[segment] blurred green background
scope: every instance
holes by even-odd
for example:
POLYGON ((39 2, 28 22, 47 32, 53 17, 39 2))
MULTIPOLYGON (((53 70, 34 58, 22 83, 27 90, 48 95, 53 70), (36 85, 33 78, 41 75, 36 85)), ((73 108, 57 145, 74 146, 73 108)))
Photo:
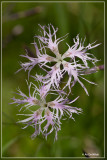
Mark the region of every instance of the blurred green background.
MULTIPOLYGON (((68 38, 60 44, 60 52, 64 53, 67 48, 65 43, 67 42, 69 45, 73 45, 73 39, 78 33, 82 39, 86 36, 86 40, 85 44, 91 43, 97 40, 97 43, 101 43, 100 47, 95 48, 90 51, 92 53, 100 60, 96 65, 100 65, 104 64, 104 3, 76 3, 71 2, 67 3, 38 3, 34 2, 30 3, 14 3, 2 2, 2 37, 3 41, 2 58, 3 81, 2 86, 2 95, 3 99, 2 110, 2 152, 3 157, 84 157, 84 152, 89 153, 96 153, 100 157, 104 157, 104 72, 100 71, 94 74, 85 76, 88 80, 96 82, 98 84, 97 86, 84 82, 85 85, 89 92, 90 97, 86 95, 84 91, 79 84, 75 85, 72 90, 73 94, 71 100, 79 95, 81 97, 72 105, 83 109, 83 114, 77 115, 74 114, 75 122, 71 119, 62 122, 62 128, 58 135, 58 141, 54 142, 54 133, 48 136, 47 142, 40 134, 36 139, 32 140, 30 137, 34 130, 30 126, 26 129, 21 129, 21 125, 16 124, 19 118, 16 114, 20 113, 19 112, 19 107, 8 104, 12 102, 11 98, 16 95, 14 93, 18 87, 25 93, 28 94, 27 86, 25 81, 28 77, 26 72, 22 71, 16 74, 14 73, 20 68, 19 61, 25 61, 25 59, 20 57, 19 55, 27 53, 25 51, 26 48, 30 53, 35 53, 34 45, 30 44, 34 41, 34 35, 39 34, 38 30, 39 28, 38 24, 44 25, 50 23, 59 28, 57 35, 57 37, 63 36, 67 33, 69 33, 68 38)), ((40 72, 39 68, 38 66, 31 72, 33 76, 35 72, 40 72)), ((30 80, 32 81, 32 77, 30 80)))

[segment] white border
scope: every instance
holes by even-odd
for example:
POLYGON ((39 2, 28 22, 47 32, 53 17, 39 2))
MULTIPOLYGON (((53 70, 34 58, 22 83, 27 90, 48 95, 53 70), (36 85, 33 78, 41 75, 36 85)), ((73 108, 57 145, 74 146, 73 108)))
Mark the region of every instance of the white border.
POLYGON ((44 159, 54 159, 58 158, 61 159, 59 158, 66 159, 72 159, 70 158, 78 159, 76 158, 81 159, 86 159, 86 157, 2 157, 2 3, 7 3, 5 2, 10 3, 33 3, 31 2, 36 3, 104 3, 104 157, 90 157, 92 160, 92 158, 97 159, 105 158, 105 1, 1 1, 1 158, 4 159, 26 159, 24 158, 29 159, 29 158, 32 159, 38 159, 36 158, 41 159, 41 158, 44 159))
POLYGON ((105 1, 104 3, 104 159, 105 157, 105 67, 106 69, 105 62, 105 58, 106 60, 105 53, 105 1))
POLYGON ((23 2, 28 3, 33 3, 31 2, 36 3, 61 3, 59 2, 64 3, 71 3, 69 2, 74 3, 97 3, 95 2, 100 3, 105 3, 105 1, 0 1, 3 3, 7 2, 12 3, 16 3, 14 2, 19 3, 25 3, 23 2))

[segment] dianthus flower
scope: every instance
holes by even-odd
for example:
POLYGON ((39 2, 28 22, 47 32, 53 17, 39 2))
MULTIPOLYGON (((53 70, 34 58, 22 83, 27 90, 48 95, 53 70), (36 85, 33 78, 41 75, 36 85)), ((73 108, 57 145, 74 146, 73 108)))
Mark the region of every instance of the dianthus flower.
POLYGON ((83 41, 79 39, 79 35, 78 34, 75 40, 75 38, 73 39, 74 43, 74 44, 71 48, 67 43, 68 47, 68 50, 63 54, 64 55, 60 54, 58 46, 60 42, 64 40, 65 39, 67 35, 57 39, 56 36, 56 34, 58 30, 58 28, 54 29, 53 25, 49 24, 48 26, 42 26, 40 25, 42 35, 37 35, 34 37, 38 39, 40 48, 38 48, 38 46, 36 42, 33 43, 35 47, 36 51, 36 58, 31 57, 27 55, 21 55, 24 57, 28 59, 30 61, 23 63, 21 63, 21 66, 25 71, 28 70, 30 74, 30 72, 35 65, 38 64, 39 64, 39 66, 47 72, 46 76, 42 76, 38 78, 42 81, 43 81, 47 88, 51 88, 52 87, 56 89, 57 87, 58 89, 62 78, 63 78, 65 73, 67 73, 69 78, 66 84, 63 89, 64 89, 67 87, 69 88, 70 94, 72 86, 77 82, 82 86, 87 94, 88 94, 88 92, 86 88, 79 78, 81 78, 89 82, 90 83, 94 84, 94 83, 89 81, 83 77, 83 71, 84 71, 88 68, 89 68, 88 62, 90 61, 94 66, 97 61, 98 61, 93 54, 89 53, 88 50, 89 50, 96 47, 100 45, 101 44, 97 44, 93 45, 95 43, 90 44, 90 43, 86 46, 84 46, 84 44, 85 38, 83 41), (50 55, 47 54, 47 49, 49 49, 52 53, 53 51, 54 56, 50 55), (55 64, 51 66, 50 67, 49 62, 54 62, 55 64), (67 58, 70 58, 70 60, 67 60, 67 58))
MULTIPOLYGON (((19 115, 23 115, 28 117, 23 120, 19 120, 18 123, 22 123, 25 124, 25 128, 29 126, 31 126, 35 128, 35 130, 31 137, 34 138, 41 133, 47 140, 47 136, 52 132, 55 131, 55 140, 57 140, 57 133, 60 129, 61 131, 61 121, 60 123, 61 118, 67 115, 69 116, 67 117, 74 119, 72 115, 74 113, 78 114, 81 113, 82 110, 79 108, 70 106, 70 104, 77 100, 78 98, 78 97, 75 99, 71 101, 70 101, 59 93, 57 94, 57 91, 56 94, 58 95, 55 99, 51 101, 47 101, 46 98, 48 95, 49 94, 53 94, 52 91, 51 91, 46 94, 45 95, 45 91, 44 86, 41 85, 40 84, 38 88, 35 84, 32 83, 28 84, 29 94, 28 96, 25 94, 19 89, 17 94, 21 97, 20 99, 12 98, 14 103, 18 105, 22 105, 19 111, 23 110, 25 113, 27 110, 31 112, 31 114, 17 114, 19 115), (33 92, 31 95, 31 86, 33 88, 33 92), (33 110, 32 108, 33 106, 33 110)), ((54 94, 55 96, 55 93, 54 94)))

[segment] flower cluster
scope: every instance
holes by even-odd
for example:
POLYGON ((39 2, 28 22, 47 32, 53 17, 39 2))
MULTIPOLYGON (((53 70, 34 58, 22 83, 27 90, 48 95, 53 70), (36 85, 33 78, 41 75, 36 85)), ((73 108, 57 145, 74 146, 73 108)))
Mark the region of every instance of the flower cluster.
POLYGON ((28 118, 19 121, 19 123, 26 124, 25 128, 30 125, 36 129, 32 137, 35 137, 41 133, 42 135, 46 137, 53 131, 55 131, 55 139, 57 139, 57 133, 61 128, 61 120, 64 116, 68 115, 68 117, 74 119, 71 113, 75 113, 79 114, 82 110, 79 108, 70 106, 73 102, 77 100, 77 98, 71 101, 68 98, 68 96, 71 92, 72 87, 78 82, 82 87, 85 91, 88 96, 88 92, 82 81, 79 79, 83 79, 93 84, 95 83, 91 82, 83 77, 86 69, 90 68, 89 63, 90 61, 94 66, 98 60, 94 56, 93 54, 89 53, 89 50, 98 46, 100 44, 94 44, 95 42, 84 47, 85 38, 84 40, 80 39, 78 34, 73 40, 75 45, 71 46, 67 44, 68 48, 66 52, 62 55, 59 51, 59 43, 64 40, 68 34, 60 38, 56 38, 56 34, 59 28, 54 29, 53 25, 49 24, 48 26, 43 26, 39 25, 41 29, 41 35, 36 35, 35 38, 34 45, 36 52, 36 57, 32 57, 27 54, 21 56, 26 58, 29 61, 20 64, 22 69, 26 71, 28 70, 28 79, 31 71, 37 64, 46 72, 45 76, 36 74, 32 77, 40 84, 37 86, 31 82, 28 85, 29 93, 29 97, 23 93, 18 88, 18 94, 22 97, 19 99, 13 98, 13 103, 18 104, 16 105, 21 105, 20 111, 24 109, 29 111, 33 114, 18 114, 21 115, 28 116, 28 118), (51 101, 47 100, 47 96, 53 94, 57 96, 57 97, 51 101), (62 81, 66 73, 68 75, 68 79, 66 83, 62 81), (69 94, 66 94, 65 88, 69 88, 69 94), (61 83, 65 84, 62 90, 60 85, 61 83), (31 95, 31 85, 34 90, 31 95), (46 54, 49 52, 50 50, 50 54, 46 54), (36 41, 37 38, 38 44, 36 41))

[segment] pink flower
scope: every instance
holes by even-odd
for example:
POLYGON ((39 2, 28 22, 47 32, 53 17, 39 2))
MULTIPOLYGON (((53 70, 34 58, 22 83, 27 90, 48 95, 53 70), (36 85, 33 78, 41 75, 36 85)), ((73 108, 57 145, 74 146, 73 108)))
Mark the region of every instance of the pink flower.
POLYGON ((29 117, 19 121, 17 122, 25 124, 24 128, 31 126, 35 128, 35 132, 33 133, 31 137, 34 138, 38 135, 41 134, 47 139, 47 136, 53 132, 54 130, 55 132, 55 140, 57 140, 57 133, 60 129, 61 131, 61 121, 60 123, 61 118, 65 115, 66 115, 70 116, 68 117, 74 119, 72 115, 74 113, 78 114, 81 113, 82 110, 76 107, 71 107, 70 104, 77 100, 78 96, 75 100, 71 101, 64 97, 66 96, 63 94, 57 93, 57 95, 59 95, 55 100, 47 102, 46 97, 48 94, 52 94, 50 91, 50 93, 48 92, 45 96, 42 96, 44 92, 44 87, 42 86, 38 86, 41 88, 38 88, 32 83, 31 82, 29 86, 28 84, 29 92, 29 96, 27 96, 19 90, 17 91, 19 91, 18 95, 22 96, 21 97, 20 99, 13 98, 13 101, 15 102, 11 102, 18 105, 23 104, 23 105, 19 111, 20 111, 24 108, 25 108, 24 112, 28 110, 31 111, 31 114, 17 114, 19 115, 23 115, 29 117), (34 90, 32 95, 31 92, 31 86, 32 86, 34 90), (31 107, 33 106, 34 108, 32 109, 31 107), (42 91, 41 89, 42 87, 42 91))
POLYGON ((27 70, 30 72, 36 64, 40 64, 39 65, 42 69, 46 71, 46 75, 44 76, 38 76, 39 80, 44 83, 46 91, 48 92, 51 88, 58 89, 60 85, 60 83, 65 74, 66 73, 67 73, 69 77, 67 83, 64 88, 64 90, 67 86, 69 89, 69 94, 71 91, 71 89, 75 84, 77 81, 83 87, 87 95, 88 95, 88 92, 86 88, 80 79, 81 78, 87 81, 92 84, 94 84, 94 83, 89 81, 83 77, 82 76, 81 72, 85 71, 89 66, 88 62, 90 61, 94 66, 97 61, 98 61, 94 56, 94 55, 88 52, 87 51, 100 45, 100 44, 93 45, 93 42, 92 44, 88 44, 85 48, 84 44, 85 38, 83 42, 79 39, 79 35, 77 35, 76 39, 72 39, 74 40, 74 45, 71 47, 67 44, 69 48, 68 49, 62 56, 60 53, 58 47, 59 43, 65 39, 61 37, 61 38, 56 39, 56 34, 58 30, 58 27, 56 30, 51 24, 47 26, 43 26, 39 25, 41 29, 42 36, 34 36, 38 39, 40 48, 39 50, 36 42, 33 43, 35 47, 36 51, 37 58, 29 57, 28 55, 22 56, 29 60, 29 62, 21 63, 22 68, 26 71, 27 70), (49 49, 53 52, 55 56, 49 55, 47 53, 47 49, 49 49), (52 65, 49 65, 49 63, 53 62, 56 64, 52 65), (70 60, 65 59, 67 58, 70 58, 70 60))

